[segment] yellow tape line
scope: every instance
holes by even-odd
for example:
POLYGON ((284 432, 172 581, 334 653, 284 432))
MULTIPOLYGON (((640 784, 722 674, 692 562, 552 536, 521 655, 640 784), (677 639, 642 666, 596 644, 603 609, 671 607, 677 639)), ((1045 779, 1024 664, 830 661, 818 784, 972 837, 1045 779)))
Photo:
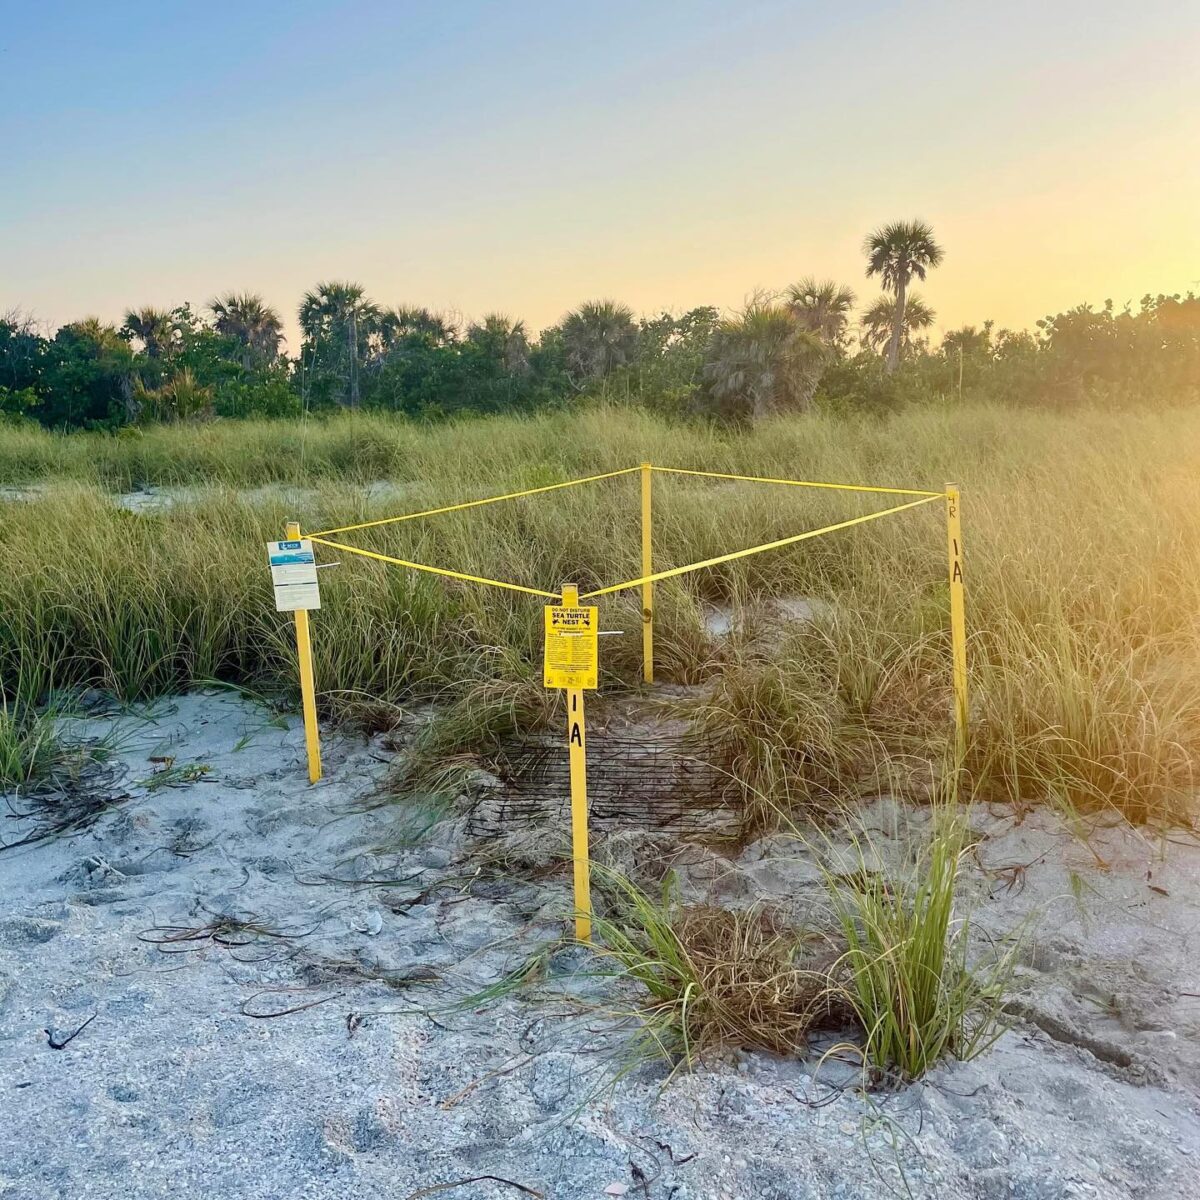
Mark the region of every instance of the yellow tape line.
POLYGON ((335 534, 342 533, 461 510, 602 480, 632 473, 640 470, 640 465, 615 471, 487 498, 443 507, 326 530, 306 535, 313 540, 335 534))
POLYGON ((493 586, 505 589, 553 599, 559 599, 559 593, 546 591, 493 579, 417 563, 327 540, 315 535, 304 535, 313 542, 342 551, 366 557, 387 563, 454 579, 493 586))
POLYGON ((658 572, 584 594, 580 599, 591 599, 648 583, 655 582, 758 553, 779 548, 896 513, 943 498, 943 493, 932 493, 921 499, 765 544, 672 569, 658 572))
POLYGON ((932 498, 944 496, 942 492, 861 485, 855 485, 749 476, 653 466, 652 470, 656 472, 754 482, 849 491, 921 496, 932 498))

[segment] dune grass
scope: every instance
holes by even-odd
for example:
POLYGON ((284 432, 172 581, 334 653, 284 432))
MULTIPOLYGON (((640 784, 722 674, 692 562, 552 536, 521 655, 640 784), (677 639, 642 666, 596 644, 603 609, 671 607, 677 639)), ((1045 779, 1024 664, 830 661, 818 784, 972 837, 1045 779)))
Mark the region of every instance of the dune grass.
POLYGON ((408 447, 421 441, 416 427, 384 418, 359 417, 348 420, 255 421, 125 428, 117 433, 54 433, 30 424, 0 427, 0 485, 18 486, 51 476, 123 490, 149 485, 207 483, 252 486, 268 483, 307 483, 315 479, 342 479, 361 482, 402 474, 408 447))
POLYGON ((60 732, 60 706, 56 698, 44 697, 38 693, 39 673, 27 670, 22 662, 18 661, 3 676, 5 687, 0 693, 0 791, 19 790, 43 780, 63 761, 66 751, 60 732))
POLYGON ((825 869, 826 888, 845 943, 846 996, 862 1031, 862 1045, 856 1047, 873 1078, 918 1079, 944 1055, 969 1060, 989 1048, 1005 1029, 1004 1007, 1016 958, 1013 945, 984 962, 971 962, 970 915, 955 911, 960 864, 968 848, 965 820, 956 803, 943 795, 936 800, 927 838, 916 847, 910 861, 881 871, 870 834, 861 830, 850 835, 849 847, 836 855, 842 870, 825 869))
POLYGON ((631 1046, 631 1061, 661 1058, 677 1069, 692 1069, 713 1052, 754 1048, 792 1057, 806 1053, 812 1032, 848 1031, 824 1055, 844 1053, 860 1058, 868 1085, 889 1085, 919 1078, 944 1057, 970 1060, 988 1049, 1010 1025, 1004 1014, 1021 939, 1019 932, 1002 946, 972 936, 970 905, 959 893, 960 867, 970 850, 966 812, 959 805, 954 774, 941 773, 921 832, 895 830, 890 837, 857 811, 843 811, 841 823, 825 835, 800 830, 781 813, 784 829, 773 850, 786 861, 789 841, 800 860, 817 867, 828 899, 828 923, 799 929, 762 904, 732 910, 681 901, 673 874, 668 874, 659 895, 647 893, 618 871, 597 871, 599 913, 592 926, 597 950, 633 988, 642 1030, 631 1046))
POLYGON ((683 906, 669 875, 660 896, 648 896, 622 874, 605 870, 598 875, 607 909, 593 924, 595 945, 620 978, 634 984, 642 1030, 630 1051, 633 1061, 660 1058, 681 1069, 694 1069, 707 1054, 734 1049, 762 1049, 791 1056, 803 1052, 810 1029, 829 1018, 831 1005, 838 1003, 832 976, 838 956, 827 944, 781 923, 776 915, 764 908, 730 911, 710 906, 683 906))
MULTIPOLYGON (((0 679, 27 678, 32 696, 87 683, 136 699, 215 679, 292 693, 295 677, 290 622, 273 611, 263 546, 292 517, 313 530, 640 463, 935 489, 951 478, 963 486, 973 737, 967 766, 977 791, 1020 804, 1053 803, 1158 823, 1189 822, 1200 727, 1200 512, 1193 501, 1200 415, 1079 412, 1067 416, 981 407, 914 411, 883 419, 779 418, 740 433, 674 424, 632 409, 599 409, 423 428, 376 416, 302 424, 223 423, 110 438, 65 438, 20 428, 0 432, 0 479, 44 482, 41 499, 0 504, 0 679), (144 481, 212 484, 169 513, 132 514, 116 508, 101 488, 144 481), (243 495, 234 489, 277 479, 313 486, 301 500, 243 495), (371 499, 360 484, 381 477, 405 486, 402 498, 371 499)), ((868 789, 881 762, 940 760, 950 728, 948 608, 943 513, 937 504, 659 585, 656 619, 658 674, 665 681, 712 684, 696 711, 727 738, 755 788, 817 797, 868 789), (705 603, 754 604, 781 594, 823 600, 817 618, 769 641, 708 636, 700 619, 705 603)), ((501 687, 478 711, 487 722, 558 720, 540 693, 540 603, 536 598, 460 584, 325 551, 343 565, 322 573, 323 610, 313 618, 319 689, 326 714, 422 700, 464 701, 451 741, 470 744, 473 690, 501 687)), ((589 589, 639 573, 637 476, 631 476, 489 507, 360 532, 354 543, 386 553, 552 590, 568 579, 589 589)), ((679 565, 882 507, 859 494, 660 476, 655 477, 655 565, 679 565)), ((602 685, 609 696, 639 686, 639 598, 628 592, 602 600, 602 625, 629 636, 604 639, 602 685)))
POLYGON ((37 709, 21 700, 0 699, 0 790, 17 789, 34 782, 44 776, 61 757, 61 747, 55 714, 37 709))

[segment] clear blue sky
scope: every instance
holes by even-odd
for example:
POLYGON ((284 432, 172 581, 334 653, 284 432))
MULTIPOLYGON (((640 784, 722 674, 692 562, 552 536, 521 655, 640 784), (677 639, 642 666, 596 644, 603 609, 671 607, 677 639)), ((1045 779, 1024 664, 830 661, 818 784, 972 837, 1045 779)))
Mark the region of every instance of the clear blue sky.
POLYGON ((1016 326, 1079 300, 1127 299, 1200 285, 1200 5, 1193 0, 898 4, 716 3, 321 3, 311 0, 136 4, 0 2, 0 310, 18 306, 53 324, 91 313, 118 321, 126 306, 204 301, 226 289, 258 290, 292 322, 302 292, 322 278, 355 278, 382 304, 419 303, 472 315, 502 309, 541 327, 582 299, 611 295, 642 311, 710 303, 733 308, 754 288, 777 288, 808 272, 839 278, 869 301, 878 290, 862 278, 861 237, 876 223, 920 215, 934 224, 948 257, 922 291, 944 327, 991 317, 1016 326))

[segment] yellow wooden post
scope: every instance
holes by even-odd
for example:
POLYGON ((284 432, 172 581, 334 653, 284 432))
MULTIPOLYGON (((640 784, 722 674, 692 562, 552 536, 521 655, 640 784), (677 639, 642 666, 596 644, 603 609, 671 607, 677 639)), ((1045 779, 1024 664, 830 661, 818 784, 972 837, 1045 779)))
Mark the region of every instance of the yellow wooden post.
MULTIPOLYGON (((315 695, 315 686, 309 626, 309 615, 306 610, 298 609, 294 613, 297 649, 308 765, 309 783, 317 783, 322 777, 322 765, 315 695)), ((290 521, 286 528, 286 537, 290 540, 301 539, 300 524, 290 521)))
POLYGON ((960 765, 965 756, 968 736, 968 718, 967 661, 965 611, 965 594, 961 524, 961 500, 957 484, 946 484, 947 535, 948 545, 954 698, 957 755, 960 765))
MULTIPOLYGON (((575 928, 577 939, 586 943, 591 938, 592 908, 590 893, 590 874, 587 781, 585 704, 583 689, 569 687, 566 691, 568 741, 570 772, 573 868, 574 872, 575 928)), ((564 584, 562 591, 562 604, 567 607, 578 607, 579 601, 577 585, 564 584)))
MULTIPOLYGON (((641 466, 642 544, 642 576, 649 576, 652 572, 652 475, 651 464, 643 462, 641 466)), ((643 657, 643 677, 646 684, 654 683, 653 631, 653 608, 654 582, 645 582, 642 587, 643 657)))

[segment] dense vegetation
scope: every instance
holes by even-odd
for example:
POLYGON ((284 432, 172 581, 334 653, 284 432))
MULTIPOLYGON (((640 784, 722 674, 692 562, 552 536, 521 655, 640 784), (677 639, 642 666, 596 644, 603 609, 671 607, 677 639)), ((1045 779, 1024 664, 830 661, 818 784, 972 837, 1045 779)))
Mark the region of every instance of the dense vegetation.
MULTIPOLYGON (((287 464, 278 476, 312 485, 295 497, 203 487, 169 512, 128 513, 89 482, 47 482, 36 499, 4 503, 0 546, 0 680, 31 703, 64 688, 92 685, 128 698, 154 696, 214 678, 277 692, 295 687, 291 626, 273 608, 262 546, 290 516, 315 529, 651 461, 665 465, 920 487, 955 478, 964 486, 973 723, 971 774, 981 790, 1023 804, 1049 799, 1080 810, 1116 808, 1134 819, 1178 820, 1190 811, 1200 708, 1200 514, 1194 501, 1200 410, 1061 414, 956 404, 880 417, 770 417, 748 429, 690 425, 627 407, 423 426, 367 413, 321 424, 259 422, 150 430, 143 437, 94 440, 15 430, 0 440, 7 450, 69 448, 81 477, 99 477, 79 445, 154 457, 104 466, 114 479, 132 463, 224 483, 264 478, 263 463, 287 464), (403 493, 371 498, 362 480, 388 477, 403 493)), ((659 590, 657 648, 662 679, 709 683, 692 714, 720 740, 748 786, 798 804, 880 786, 879 772, 940 758, 951 726, 944 519, 937 504, 666 583, 659 590), (749 627, 726 641, 705 633, 702 605, 787 595, 824 599, 816 621, 762 642, 749 627)), ((321 703, 326 713, 368 713, 435 697, 443 701, 442 744, 477 748, 510 724, 552 719, 540 681, 537 600, 355 560, 322 575, 323 607, 314 624, 321 703)), ((626 478, 358 534, 359 544, 414 559, 552 590, 568 578, 596 587, 638 574, 637 487, 626 478)), ((871 507, 858 495, 656 477, 656 562, 665 568, 791 534, 871 507)), ((604 600, 603 627, 629 633, 604 643, 605 696, 639 686, 639 598, 623 593, 604 600)))
POLYGON ((1148 405, 1174 404, 1200 399, 1200 298, 1144 295, 1137 310, 1083 305, 1040 321, 1036 333, 994 329, 992 322, 951 331, 934 347, 927 336, 937 314, 910 286, 939 265, 944 253, 924 223, 899 221, 866 238, 867 277, 879 277, 885 292, 854 317, 855 293, 831 281, 806 279, 776 294, 755 297, 741 313, 723 317, 712 306, 639 318, 626 306, 608 300, 585 303, 535 338, 521 321, 496 313, 470 323, 417 307, 383 307, 350 282, 324 282, 304 297, 298 311, 302 342, 294 357, 285 353, 280 316, 256 295, 226 295, 210 302, 204 317, 187 304, 171 310, 133 309, 119 328, 91 318, 68 323, 49 336, 15 313, 0 321, 0 415, 30 418, 51 429, 113 430, 131 426, 219 417, 284 416, 364 408, 427 418, 464 413, 522 412, 572 404, 586 396, 637 401, 663 412, 737 418, 811 409, 883 411, 939 396, 1066 408, 1088 401, 1148 405))

